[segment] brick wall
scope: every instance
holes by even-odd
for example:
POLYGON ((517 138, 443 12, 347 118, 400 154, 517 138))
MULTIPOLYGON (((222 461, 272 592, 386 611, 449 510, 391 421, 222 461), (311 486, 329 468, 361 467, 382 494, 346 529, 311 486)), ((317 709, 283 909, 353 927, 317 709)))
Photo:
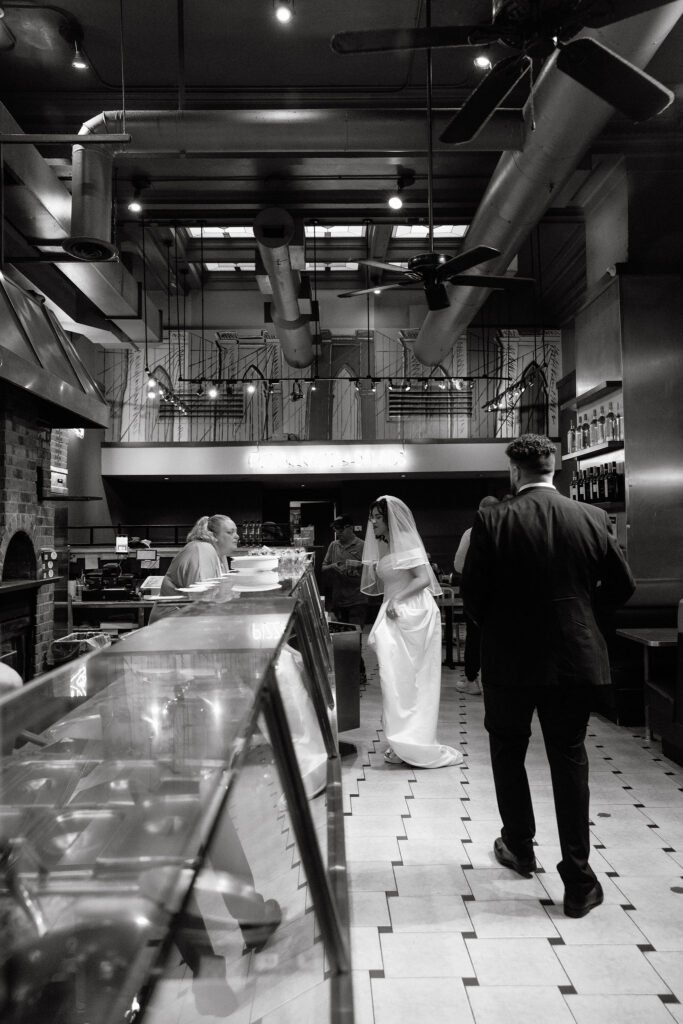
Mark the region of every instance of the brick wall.
MULTIPOLYGON (((16 408, 7 406, 0 410, 0 577, 9 541, 17 531, 23 531, 31 539, 37 559, 41 548, 54 547, 54 508, 51 503, 38 501, 38 488, 39 468, 48 487, 50 479, 50 429, 39 427, 16 408)), ((37 590, 36 621, 36 641, 34 670, 36 674, 45 670, 45 661, 53 636, 54 602, 54 587, 50 585, 37 590)))

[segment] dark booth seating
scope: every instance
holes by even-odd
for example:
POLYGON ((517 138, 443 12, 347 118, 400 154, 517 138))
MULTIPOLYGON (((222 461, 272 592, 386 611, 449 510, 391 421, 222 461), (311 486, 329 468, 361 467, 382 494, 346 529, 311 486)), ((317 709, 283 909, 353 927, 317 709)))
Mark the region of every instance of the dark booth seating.
MULTIPOLYGON (((635 592, 628 603, 600 624, 608 644, 612 682, 610 686, 598 688, 595 710, 622 726, 639 726, 645 723, 644 675, 642 651, 631 641, 617 635, 617 629, 657 627, 675 628, 679 603, 682 595, 680 580, 638 580, 635 592)), ((651 660, 655 678, 673 678, 674 649, 668 648, 655 653, 651 660)))
POLYGON ((663 674, 655 672, 645 688, 645 700, 647 724, 652 734, 661 739, 663 755, 683 766, 683 599, 678 606, 676 647, 667 650, 670 655, 668 671, 663 674))

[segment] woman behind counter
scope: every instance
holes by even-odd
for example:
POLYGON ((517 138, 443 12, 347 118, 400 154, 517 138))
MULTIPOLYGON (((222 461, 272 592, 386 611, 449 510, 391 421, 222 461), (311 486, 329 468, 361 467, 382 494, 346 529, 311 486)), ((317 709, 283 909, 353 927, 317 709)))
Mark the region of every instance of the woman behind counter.
POLYGON ((382 695, 384 733, 389 744, 384 756, 389 764, 407 763, 421 768, 438 768, 462 763, 463 757, 456 749, 438 742, 436 736, 441 684, 441 633, 440 616, 434 598, 442 593, 433 572, 410 510, 399 498, 385 495, 373 502, 364 546, 361 590, 370 595, 383 594, 384 600, 368 639, 377 654, 382 695))
MULTIPOLYGON (((234 555, 238 548, 239 542, 238 530, 234 522, 226 515, 215 515, 201 517, 187 535, 185 546, 176 554, 163 579, 160 592, 160 597, 184 597, 179 588, 187 587, 194 583, 219 577, 227 570, 226 558, 234 555)), ((152 623, 167 613, 158 604, 152 611, 149 622, 152 623)))

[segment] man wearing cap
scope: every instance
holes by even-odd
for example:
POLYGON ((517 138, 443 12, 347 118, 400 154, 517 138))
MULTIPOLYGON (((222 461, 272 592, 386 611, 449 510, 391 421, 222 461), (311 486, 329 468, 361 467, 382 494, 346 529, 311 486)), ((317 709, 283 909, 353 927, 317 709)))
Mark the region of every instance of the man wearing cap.
POLYGON ((325 581, 331 584, 332 592, 330 608, 337 620, 362 626, 365 624, 368 599, 360 590, 360 583, 362 564, 363 540, 353 532, 353 519, 348 514, 339 514, 330 526, 335 531, 335 538, 329 546, 322 565, 325 581))

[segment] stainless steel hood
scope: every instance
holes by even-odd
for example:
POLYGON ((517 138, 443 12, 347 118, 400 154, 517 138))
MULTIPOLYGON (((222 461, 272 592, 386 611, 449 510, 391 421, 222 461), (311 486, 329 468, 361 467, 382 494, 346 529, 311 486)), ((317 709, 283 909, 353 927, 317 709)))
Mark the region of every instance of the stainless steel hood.
POLYGON ((26 290, 4 275, 0 273, 0 403, 10 389, 26 409, 50 426, 70 426, 103 427, 109 423, 109 408, 97 384, 83 364, 70 340, 38 294, 26 290))

